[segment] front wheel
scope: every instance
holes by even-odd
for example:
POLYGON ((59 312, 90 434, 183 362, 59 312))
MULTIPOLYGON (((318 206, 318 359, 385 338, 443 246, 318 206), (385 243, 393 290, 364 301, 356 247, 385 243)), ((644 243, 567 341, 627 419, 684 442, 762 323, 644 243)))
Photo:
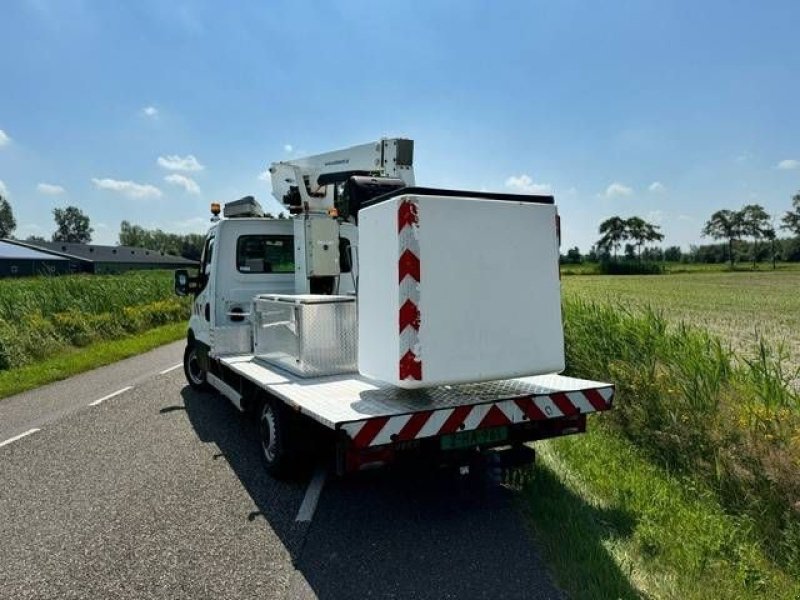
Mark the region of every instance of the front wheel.
POLYGON ((206 372, 201 365, 199 360, 198 353, 197 344, 193 343, 187 344, 184 354, 183 363, 185 376, 191 388, 201 392, 211 390, 210 386, 207 381, 206 372))

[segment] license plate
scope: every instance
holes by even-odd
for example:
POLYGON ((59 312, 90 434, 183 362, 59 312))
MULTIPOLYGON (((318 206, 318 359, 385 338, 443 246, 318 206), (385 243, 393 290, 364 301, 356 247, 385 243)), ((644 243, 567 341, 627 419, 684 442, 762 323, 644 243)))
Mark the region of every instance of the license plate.
POLYGON ((508 435, 508 427, 494 427, 496 428, 481 429, 446 435, 441 437, 441 449, 447 451, 498 443, 507 439, 508 435))

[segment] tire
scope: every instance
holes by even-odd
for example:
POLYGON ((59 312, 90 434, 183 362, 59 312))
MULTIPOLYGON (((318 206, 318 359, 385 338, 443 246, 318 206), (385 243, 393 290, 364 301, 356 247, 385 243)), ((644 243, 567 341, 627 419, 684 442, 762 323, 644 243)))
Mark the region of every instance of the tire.
POLYGON ((196 391, 203 392, 210 391, 211 387, 206 380, 206 372, 201 366, 197 354, 197 345, 193 343, 188 343, 184 353, 183 363, 184 373, 187 381, 191 388, 196 391))
POLYGON ((276 479, 286 479, 293 473, 296 461, 295 453, 292 451, 290 435, 291 425, 287 414, 282 405, 276 401, 268 399, 262 403, 258 423, 259 441, 267 472, 276 479))

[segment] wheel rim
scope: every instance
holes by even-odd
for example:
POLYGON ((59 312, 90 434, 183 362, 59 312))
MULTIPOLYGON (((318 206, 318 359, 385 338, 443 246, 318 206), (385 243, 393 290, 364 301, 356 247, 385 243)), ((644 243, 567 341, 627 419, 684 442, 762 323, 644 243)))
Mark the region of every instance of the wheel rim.
POLYGON ((192 348, 187 360, 187 370, 189 377, 194 384, 198 385, 202 385, 205 381, 204 373, 199 363, 197 356, 196 350, 192 348))
POLYGON ((262 412, 260 424, 260 431, 262 450, 268 463, 274 462, 275 458, 276 441, 275 436, 275 416, 272 407, 266 403, 262 412))

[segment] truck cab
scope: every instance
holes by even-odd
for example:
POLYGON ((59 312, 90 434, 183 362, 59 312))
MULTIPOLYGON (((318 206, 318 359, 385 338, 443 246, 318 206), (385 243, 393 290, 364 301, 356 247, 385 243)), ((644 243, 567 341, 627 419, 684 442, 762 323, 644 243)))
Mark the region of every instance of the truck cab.
MULTIPOLYGON (((251 303, 255 296, 261 294, 294 294, 298 292, 298 281, 305 281, 306 247, 301 235, 295 238, 295 229, 305 230, 297 226, 294 219, 257 216, 262 210, 252 198, 244 198, 252 208, 249 212, 221 219, 214 215, 202 249, 198 274, 191 279, 193 298, 188 334, 203 369, 208 369, 208 354, 251 351, 252 347, 251 303)), ((330 253, 339 273, 332 282, 332 292, 345 295, 356 294, 357 266, 354 260, 358 241, 356 227, 345 223, 338 227, 338 238, 328 249, 317 251, 330 253)), ((180 286, 179 281, 188 281, 188 272, 179 271, 176 280, 176 290, 180 295, 189 292, 180 286)))

